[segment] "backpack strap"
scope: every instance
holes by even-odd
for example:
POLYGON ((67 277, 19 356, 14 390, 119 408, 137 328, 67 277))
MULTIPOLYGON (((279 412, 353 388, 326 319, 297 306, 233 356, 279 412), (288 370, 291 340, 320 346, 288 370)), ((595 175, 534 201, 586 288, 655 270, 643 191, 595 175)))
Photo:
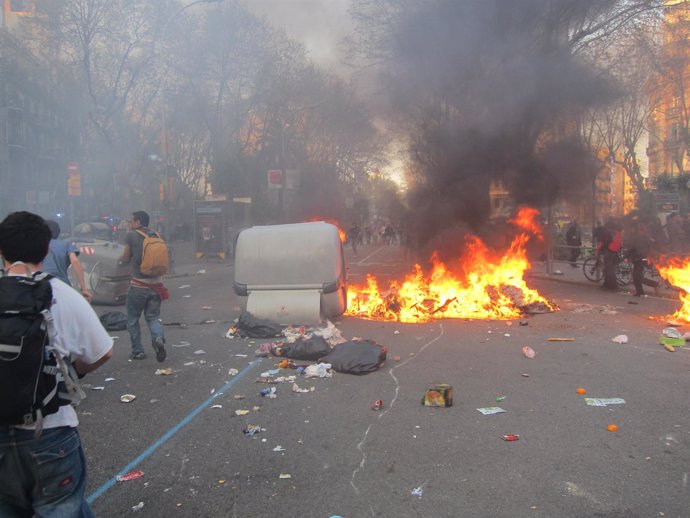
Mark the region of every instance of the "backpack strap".
POLYGON ((160 235, 156 232, 152 230, 148 229, 146 229, 148 232, 141 230, 138 229, 134 231, 138 233, 138 234, 145 238, 148 237, 153 237, 160 238, 160 235))

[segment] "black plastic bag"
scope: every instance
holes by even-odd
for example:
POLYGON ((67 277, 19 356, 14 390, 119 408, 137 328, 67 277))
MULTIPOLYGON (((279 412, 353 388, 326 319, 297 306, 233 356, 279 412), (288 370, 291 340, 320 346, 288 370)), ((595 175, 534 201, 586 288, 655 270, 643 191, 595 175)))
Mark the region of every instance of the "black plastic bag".
POLYGON ((259 338, 268 338, 281 336, 282 326, 279 324, 269 320, 257 318, 250 313, 245 311, 240 316, 237 323, 237 327, 240 337, 259 338))
POLYGON ((340 344, 334 347, 329 354, 320 359, 321 362, 331 364, 332 369, 338 372, 360 375, 367 374, 377 370, 385 363, 387 352, 387 348, 371 340, 362 340, 360 341, 351 341, 340 344))
POLYGON ((127 329, 127 319, 126 315, 122 312, 116 311, 107 312, 99 317, 102 324, 104 328, 108 331, 121 331, 127 329))
POLYGON ((331 352, 331 348, 324 338, 319 336, 313 336, 312 338, 304 339, 273 349, 273 353, 278 356, 294 359, 310 361, 316 361, 331 352))

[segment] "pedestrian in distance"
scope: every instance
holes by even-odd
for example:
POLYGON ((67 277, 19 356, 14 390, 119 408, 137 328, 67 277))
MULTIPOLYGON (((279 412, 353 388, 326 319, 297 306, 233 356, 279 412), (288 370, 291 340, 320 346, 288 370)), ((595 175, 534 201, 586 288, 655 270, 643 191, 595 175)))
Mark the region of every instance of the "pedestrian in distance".
POLYGON ((51 232, 52 237, 50 241, 48 254, 43 262, 42 271, 51 274, 71 286, 68 274, 68 270, 71 265, 80 288, 81 293, 90 303, 93 298, 91 291, 87 288, 84 271, 83 267, 78 257, 80 253, 79 249, 70 241, 58 239, 61 231, 58 223, 53 220, 45 220, 51 232))
POLYGON ((685 247, 686 237, 683 229, 681 216, 673 211, 667 218, 667 223, 666 228, 669 241, 669 247, 672 252, 678 253, 685 247))
MULTIPOLYGON (((154 351, 158 362, 163 362, 166 358, 165 340, 160 315, 162 301, 168 298, 168 291, 162 282, 161 275, 150 272, 141 264, 144 260, 144 243, 147 238, 152 238, 161 241, 157 233, 148 228, 149 222, 149 215, 144 211, 137 211, 132 213, 129 223, 129 230, 125 238, 125 247, 118 264, 127 264, 131 262, 133 274, 126 296, 127 326, 131 341, 130 360, 144 360, 146 356, 142 343, 141 327, 139 322, 142 312, 148 326, 154 351)), ((167 256, 164 271, 167 271, 167 256)))
POLYGON ((350 242, 353 252, 354 256, 357 257, 357 244, 359 243, 361 236, 361 229, 357 223, 353 223, 348 230, 348 241, 350 242))
POLYGON ((581 252, 580 248, 582 245, 582 239, 581 228, 576 219, 572 219, 567 228, 565 238, 566 236, 566 244, 571 247, 570 250, 570 265, 574 268, 578 266, 577 261, 581 252))
MULTIPOLYGON (((0 429, 0 517, 93 517, 92 513, 84 497, 86 482, 86 463, 78 431, 78 417, 72 405, 63 399, 64 391, 75 390, 76 382, 69 376, 58 376, 55 370, 39 369, 40 375, 33 374, 30 384, 38 389, 33 400, 43 409, 20 416, 24 424, 6 424, 12 417, 4 417, 0 429), (44 381, 50 377, 58 392, 46 404, 47 397, 42 397, 40 384, 33 385, 35 378, 44 381)), ((7 338, 3 337, 2 368, 13 368, 22 373, 18 382, 24 378, 24 368, 36 346, 44 348, 37 356, 47 366, 46 354, 64 374, 70 361, 79 378, 109 361, 112 354, 112 339, 101 324, 96 314, 85 298, 58 278, 41 278, 42 262, 48 253, 51 231, 40 216, 27 212, 16 212, 8 215, 0 224, 0 251, 3 257, 4 277, 3 296, 8 296, 7 286, 15 286, 14 282, 26 278, 16 286, 41 285, 41 301, 46 302, 53 320, 44 323, 38 342, 25 336, 22 341, 20 354, 11 354, 7 338), (28 343, 35 347, 25 351, 28 343)), ((0 403, 25 399, 23 394, 7 394, 4 382, 0 403)), ((20 302, 10 300, 0 300, 5 316, 5 309, 20 302)), ((4 373, 3 380, 16 374, 4 373)), ((7 326, 3 323, 3 334, 7 326)), ((17 390, 12 384, 10 390, 17 390)))

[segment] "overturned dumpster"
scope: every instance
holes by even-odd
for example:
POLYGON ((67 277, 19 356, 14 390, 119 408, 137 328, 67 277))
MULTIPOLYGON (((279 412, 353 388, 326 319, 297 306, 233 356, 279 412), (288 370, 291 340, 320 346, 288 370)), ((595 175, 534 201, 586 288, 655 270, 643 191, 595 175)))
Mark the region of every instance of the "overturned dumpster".
POLYGON ((347 274, 342 245, 337 227, 326 222, 310 222, 293 224, 250 227, 241 231, 237 237, 234 253, 234 291, 240 298, 242 308, 256 316, 284 324, 314 324, 322 319, 333 318, 343 313, 347 306, 347 274))

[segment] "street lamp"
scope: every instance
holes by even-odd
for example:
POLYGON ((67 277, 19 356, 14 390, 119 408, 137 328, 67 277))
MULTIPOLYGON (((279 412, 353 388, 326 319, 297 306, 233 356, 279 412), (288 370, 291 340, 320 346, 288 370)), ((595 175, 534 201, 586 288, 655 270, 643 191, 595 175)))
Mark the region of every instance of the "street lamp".
MULTIPOLYGON (((162 156, 164 171, 164 177, 163 194, 166 201, 165 206, 166 211, 165 240, 170 243, 170 234, 172 226, 172 219, 171 200, 173 192, 173 183, 174 177, 169 159, 167 119, 166 114, 166 107, 167 103, 165 83, 166 82, 162 81, 161 96, 161 129, 162 133, 161 140, 162 156)), ((181 6, 170 15, 162 26, 154 42, 154 55, 156 54, 155 49, 155 43, 160 35, 164 34, 170 24, 175 17, 187 9, 199 4, 206 3, 206 4, 223 3, 224 0, 196 0, 181 6)))

